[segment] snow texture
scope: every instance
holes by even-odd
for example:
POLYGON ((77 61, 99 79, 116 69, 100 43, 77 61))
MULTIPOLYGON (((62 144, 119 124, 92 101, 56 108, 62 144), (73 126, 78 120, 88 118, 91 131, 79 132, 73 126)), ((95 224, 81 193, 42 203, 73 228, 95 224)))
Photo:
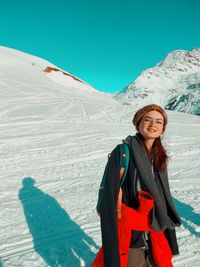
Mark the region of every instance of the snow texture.
POLYGON ((193 114, 200 115, 200 49, 197 48, 190 51, 178 50, 170 52, 163 61, 159 63, 154 67, 148 69, 142 72, 134 82, 129 85, 120 93, 116 94, 115 98, 124 104, 133 105, 136 101, 140 106, 145 102, 149 104, 153 103, 155 101, 169 110, 175 110, 193 114))
MULTIPOLYGON (((101 238, 99 220, 95 210, 99 185, 107 159, 107 154, 128 135, 136 133, 130 122, 137 106, 133 107, 122 105, 107 94, 100 93, 84 83, 84 86, 71 76, 64 75, 62 71, 53 73, 53 77, 44 71, 47 66, 55 68, 51 63, 36 57, 11 49, 0 47, 0 95, 1 99, 0 114, 0 155, 1 159, 0 178, 0 267, 39 267, 50 266, 71 267, 90 266, 101 243, 101 238), (65 78, 69 80, 70 87, 64 82, 65 78)), ((168 110, 169 124, 163 140, 165 146, 170 156, 169 171, 170 186, 176 206, 181 216, 183 224, 177 231, 178 241, 180 248, 180 255, 174 258, 174 267, 200 267, 200 211, 199 207, 200 197, 200 139, 200 117, 168 110)))

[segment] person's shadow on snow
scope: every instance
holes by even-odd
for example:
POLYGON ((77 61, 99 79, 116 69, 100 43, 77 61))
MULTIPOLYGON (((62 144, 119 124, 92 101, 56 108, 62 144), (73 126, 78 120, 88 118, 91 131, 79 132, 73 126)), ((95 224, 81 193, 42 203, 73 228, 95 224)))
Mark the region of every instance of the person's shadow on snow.
POLYGON ((190 223, 190 222, 194 224, 198 227, 200 226, 200 214, 194 212, 194 210, 191 206, 180 201, 174 198, 173 198, 175 205, 177 209, 178 213, 180 216, 182 220, 182 224, 185 228, 189 230, 191 234, 195 235, 196 237, 200 238, 200 232, 196 231, 196 230, 190 223))
POLYGON ((84 266, 89 267, 94 259, 96 250, 92 252, 91 248, 99 249, 95 243, 76 223, 72 221, 70 217, 54 198, 38 189, 35 185, 35 180, 30 177, 23 178, 23 186, 20 190, 19 197, 22 203, 27 223, 31 234, 32 234, 35 251, 39 254, 48 265, 52 267, 56 266, 63 267, 75 267, 84 266))

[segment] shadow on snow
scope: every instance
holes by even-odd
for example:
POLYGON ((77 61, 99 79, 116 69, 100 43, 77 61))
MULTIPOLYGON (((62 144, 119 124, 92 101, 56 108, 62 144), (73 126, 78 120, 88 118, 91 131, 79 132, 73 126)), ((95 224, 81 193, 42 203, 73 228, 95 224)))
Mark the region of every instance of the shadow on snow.
POLYGON ((31 234, 32 234, 35 251, 39 254, 48 265, 54 267, 54 266, 65 267, 91 266, 91 264, 95 256, 95 252, 92 252, 91 248, 99 249, 95 243, 76 223, 72 221, 70 217, 54 198, 40 190, 35 185, 35 180, 30 177, 23 178, 23 185, 19 193, 19 198, 22 203, 27 223, 31 234))
POLYGON ((189 230, 191 234, 195 235, 196 237, 200 238, 200 234, 191 224, 190 226, 190 222, 194 224, 199 227, 200 225, 200 214, 195 213, 193 208, 189 205, 182 202, 174 198, 173 198, 175 205, 182 220, 182 224, 185 228, 189 230))

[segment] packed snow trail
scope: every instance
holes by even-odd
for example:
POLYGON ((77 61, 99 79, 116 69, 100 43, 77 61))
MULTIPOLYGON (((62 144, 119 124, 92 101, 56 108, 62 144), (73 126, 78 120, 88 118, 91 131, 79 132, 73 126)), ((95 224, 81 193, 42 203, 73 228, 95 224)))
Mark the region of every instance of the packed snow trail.
MULTIPOLYGON (((121 124, 107 124, 99 122, 95 124, 89 123, 70 123, 61 117, 60 121, 36 122, 13 123, 15 127, 11 127, 12 123, 1 124, 1 193, 0 199, 1 203, 0 211, 1 219, 1 237, 0 253, 3 266, 67 266, 71 267, 90 266, 98 247, 101 243, 99 220, 95 210, 98 188, 104 167, 107 159, 107 155, 126 135, 135 133, 132 126, 124 122, 123 128, 121 124)), ((186 126, 184 114, 170 114, 170 122, 166 134, 165 141, 171 157, 169 168, 170 183, 175 201, 177 207, 183 220, 183 226, 177 232, 180 249, 180 255, 174 259, 175 266, 197 266, 200 259, 199 250, 200 241, 199 198, 199 146, 198 141, 199 135, 199 118, 187 115, 191 120, 186 126), (178 116, 179 120, 176 126, 176 121, 178 116)))
MULTIPOLYGON (((55 72, 53 78, 42 71, 49 65, 47 61, 22 53, 0 47, 0 104, 0 207, 0 267, 43 267, 47 266, 66 267, 90 267, 101 242, 99 219, 95 210, 99 186, 106 162, 107 156, 122 139, 135 132, 131 122, 135 111, 128 106, 123 106, 115 101, 107 94, 103 94, 84 86, 84 90, 71 80, 73 86, 67 87, 61 75, 58 80, 55 72)), ((168 111, 169 123, 163 140, 166 148, 170 155, 169 174, 170 185, 174 200, 182 219, 183 223, 181 227, 177 229, 178 242, 180 246, 180 255, 174 258, 174 267, 199 267, 200 259, 200 211, 199 207, 200 199, 200 117, 186 114, 168 111)))

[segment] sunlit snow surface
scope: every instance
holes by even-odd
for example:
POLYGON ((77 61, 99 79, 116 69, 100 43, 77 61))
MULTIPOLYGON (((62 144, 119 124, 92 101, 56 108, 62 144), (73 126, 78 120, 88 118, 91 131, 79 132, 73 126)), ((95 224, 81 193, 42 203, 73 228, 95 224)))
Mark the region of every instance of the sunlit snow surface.
POLYGON ((149 104, 155 102, 170 110, 182 111, 183 112, 198 115, 200 114, 200 48, 195 48, 190 51, 182 50, 175 50, 171 52, 160 62, 155 66, 143 71, 131 84, 124 88, 123 92, 115 95, 116 99, 122 102, 130 105, 136 101, 140 107, 144 101, 149 104))
MULTIPOLYGON (((99 220, 95 210, 98 188, 107 158, 107 154, 128 135, 135 133, 131 123, 134 110, 129 110, 129 106, 122 106, 107 95, 89 89, 84 91, 76 87, 66 87, 59 83, 60 79, 56 80, 52 81, 43 70, 49 63, 41 59, 4 48, 0 48, 0 143, 0 180, 0 266, 9 267, 32 267, 54 266, 69 267, 90 266, 101 243, 99 220)), ((174 258, 174 266, 200 267, 200 162, 200 117, 176 112, 168 112, 169 124, 163 141, 171 159, 169 163, 169 176, 171 189, 175 202, 184 223, 177 231, 178 241, 180 248, 180 255, 174 258)))

